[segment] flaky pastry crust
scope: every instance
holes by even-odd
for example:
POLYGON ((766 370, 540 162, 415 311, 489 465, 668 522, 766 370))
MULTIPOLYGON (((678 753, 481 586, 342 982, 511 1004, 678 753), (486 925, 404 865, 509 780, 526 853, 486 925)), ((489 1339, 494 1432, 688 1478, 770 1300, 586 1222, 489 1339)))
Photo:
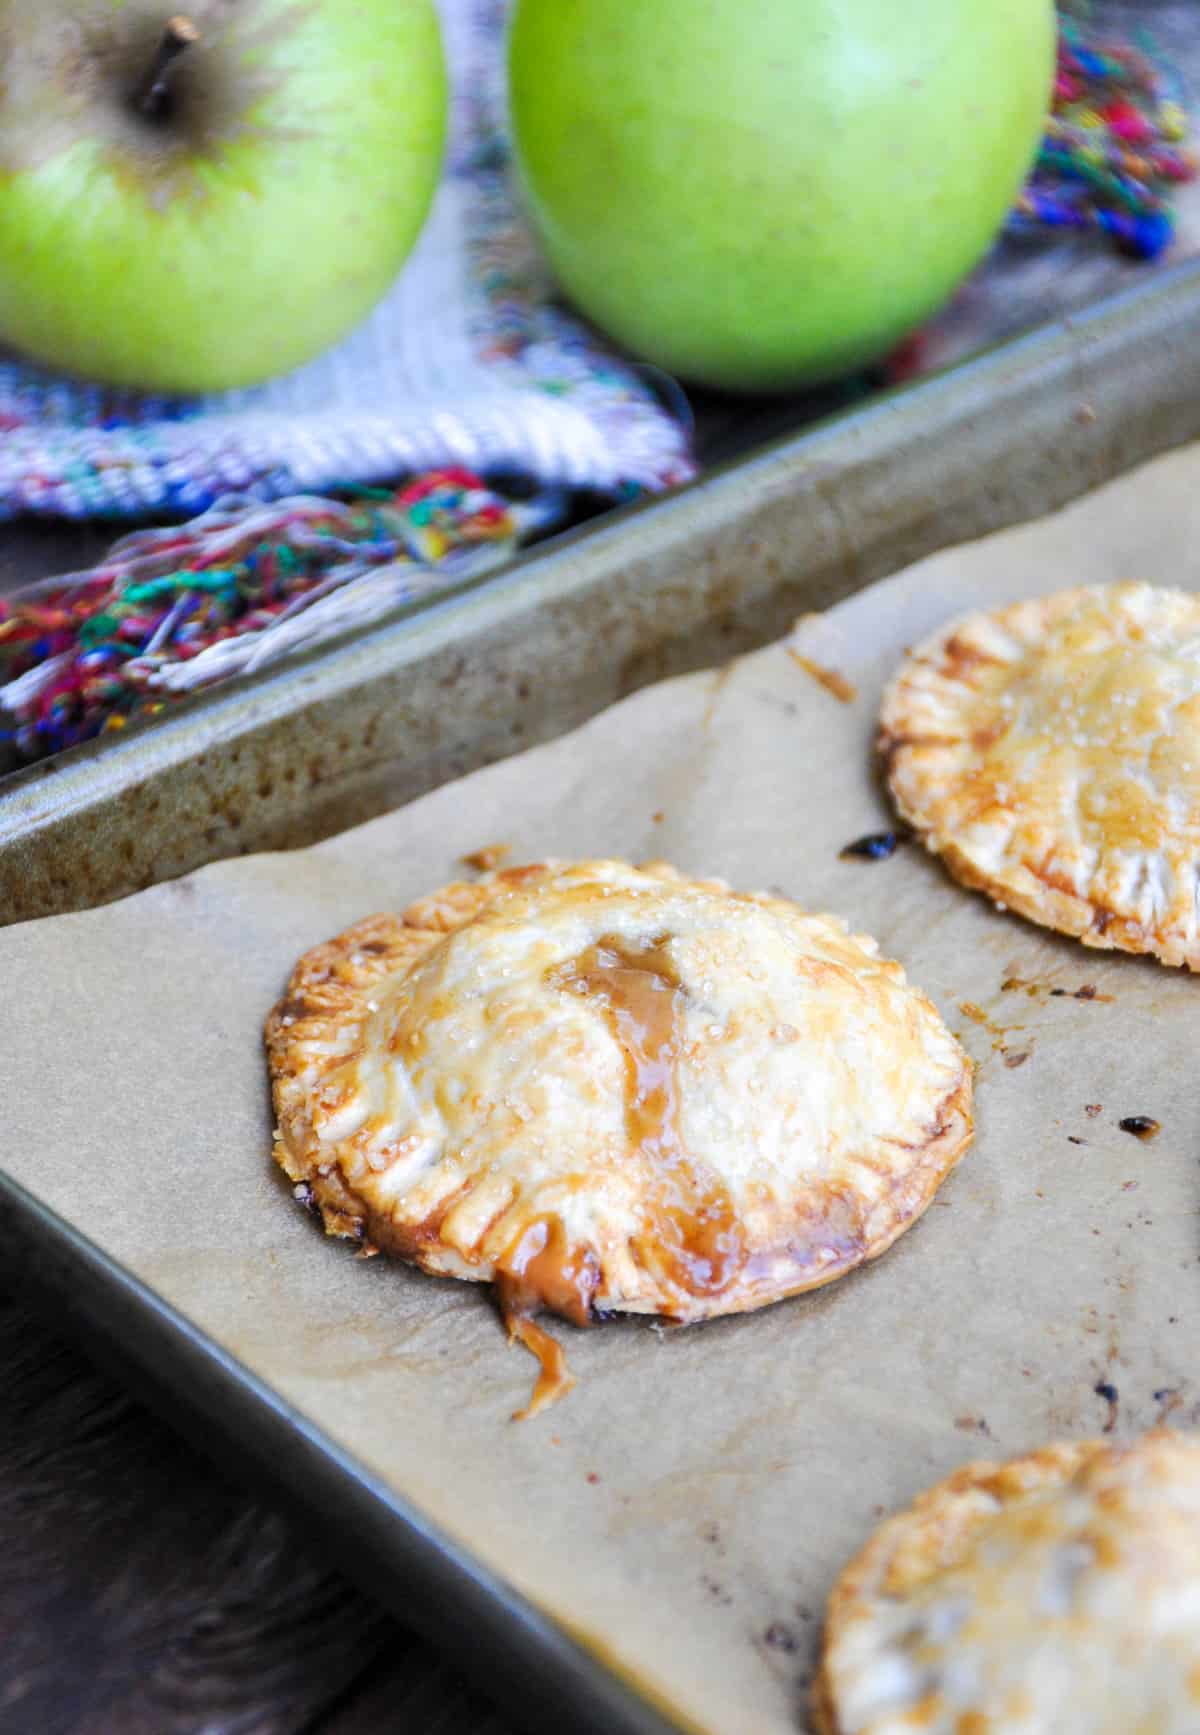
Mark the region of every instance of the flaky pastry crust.
POLYGON ((1056 1445, 1006 1464, 976 1463, 962 1468, 883 1524, 838 1580, 831 1596, 811 1714, 818 1735, 1024 1735, 1195 1735, 1200 1717, 1200 1443, 1162 1428, 1127 1446, 1099 1440, 1056 1445))
POLYGON ((827 1282, 880 1253, 920 1214, 971 1138, 971 1066, 931 1004, 906 983, 902 969, 834 918, 807 914, 783 898, 735 893, 719 882, 685 878, 666 866, 599 862, 506 869, 445 888, 399 915, 376 915, 304 956, 265 1026, 278 1127, 275 1155, 303 1198, 321 1211, 327 1229, 447 1275, 497 1283, 509 1311, 555 1310, 582 1325, 609 1310, 660 1314, 681 1322, 748 1309, 827 1282))
POLYGON ((1200 969, 1200 595, 1127 583, 1073 590, 956 620, 909 655, 884 693, 880 738, 890 790, 902 815, 959 880, 1034 921, 1079 938, 1087 945, 1153 954, 1166 964, 1200 969))

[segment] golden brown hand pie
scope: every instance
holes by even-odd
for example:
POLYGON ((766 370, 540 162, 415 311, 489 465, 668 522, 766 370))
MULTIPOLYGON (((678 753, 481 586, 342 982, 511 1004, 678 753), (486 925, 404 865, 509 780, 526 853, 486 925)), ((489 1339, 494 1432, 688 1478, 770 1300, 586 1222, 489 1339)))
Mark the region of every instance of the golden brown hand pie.
POLYGON ((1133 583, 1072 590, 953 622, 907 657, 884 695, 880 734, 890 788, 900 811, 958 879, 1037 922, 1081 938, 1086 945, 1152 953, 1165 963, 1200 968, 1200 596, 1133 583))
POLYGON ((1200 1727, 1200 1443, 1161 1429, 1129 1447, 1098 1441, 1058 1445, 1001 1466, 985 1463, 966 1466, 883 1525, 838 1581, 830 1600, 822 1661, 813 1698, 819 1735, 1008 1735, 1194 1735, 1200 1727))
MULTIPOLYGON (((544 1359, 560 1351, 530 1320, 543 1307, 582 1325, 611 1310, 663 1315, 680 1323, 752 1308, 827 1282, 883 1251, 921 1212, 970 1139, 970 1065, 933 1007, 874 946, 831 917, 807 914, 782 898, 734 893, 719 882, 687 879, 665 866, 601 862, 508 869, 449 886, 400 915, 377 915, 303 957, 266 1028, 278 1124, 276 1155, 303 1199, 320 1209, 327 1229, 455 1277, 494 1282, 509 1324, 544 1359)), ((563 1373, 548 1362, 543 1397, 563 1373)))

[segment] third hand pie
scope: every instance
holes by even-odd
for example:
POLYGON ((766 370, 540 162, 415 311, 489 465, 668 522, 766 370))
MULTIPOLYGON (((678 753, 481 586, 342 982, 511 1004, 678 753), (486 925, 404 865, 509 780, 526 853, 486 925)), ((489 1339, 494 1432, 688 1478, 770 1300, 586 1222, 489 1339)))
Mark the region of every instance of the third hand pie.
POLYGON ((1049 1735, 1196 1735, 1200 1717, 1200 1442, 1160 1429, 1128 1445, 1096 1440, 1053 1445, 1012 1462, 968 1464, 883 1524, 840 1578, 830 1600, 814 1706, 818 1735, 1049 1735))
POLYGON ((959 880, 1036 922, 1080 938, 1085 945, 1153 954, 1166 964, 1200 969, 1200 595, 1127 583, 1076 589, 953 621, 907 657, 883 697, 880 742, 891 792, 901 813, 959 880))
POLYGON ((543 1373, 530 1412, 567 1385, 560 1347, 532 1319, 543 1308, 583 1325, 612 1312, 654 1314, 683 1323, 750 1309, 826 1283, 883 1252, 925 1208, 971 1138, 971 1066, 930 1002, 906 983, 902 968, 832 917, 808 914, 781 897, 733 892, 720 882, 685 878, 670 867, 603 861, 506 869, 447 887, 397 915, 376 915, 302 957, 266 1028, 278 1126, 276 1155, 302 1201, 319 1209, 327 1230, 447 1275, 492 1283, 511 1330, 542 1359, 543 1373))

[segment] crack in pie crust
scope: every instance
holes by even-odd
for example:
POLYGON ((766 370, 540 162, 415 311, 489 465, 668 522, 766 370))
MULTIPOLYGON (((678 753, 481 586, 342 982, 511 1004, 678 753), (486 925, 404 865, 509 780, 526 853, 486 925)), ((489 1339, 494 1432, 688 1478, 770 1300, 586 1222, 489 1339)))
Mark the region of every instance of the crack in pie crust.
POLYGON ((831 1596, 813 1707, 817 1735, 1031 1735, 1192 1735, 1200 1728, 1200 1443, 1161 1429, 1126 1447, 1105 1441, 1059 1444, 1003 1465, 978 1463, 966 1466, 883 1524, 839 1579, 831 1596))
POLYGON ((564 1383, 560 1349, 531 1319, 542 1308, 582 1325, 611 1311, 657 1314, 682 1323, 753 1308, 830 1281, 883 1251, 922 1211, 971 1138, 971 1066, 930 1002, 906 983, 903 970, 833 917, 808 914, 780 897, 732 892, 721 882, 685 878, 668 866, 603 861, 506 869, 446 887, 397 915, 376 915, 302 957, 265 1027, 277 1120, 275 1157, 328 1229, 441 1274, 493 1283, 512 1331, 544 1359, 537 1405, 564 1383))
POLYGON ((1073 590, 953 621, 907 657, 883 696, 880 742, 890 788, 898 809, 955 877, 1032 920, 1096 946, 1153 954, 1166 964, 1200 969, 1200 595, 1129 583, 1073 590))

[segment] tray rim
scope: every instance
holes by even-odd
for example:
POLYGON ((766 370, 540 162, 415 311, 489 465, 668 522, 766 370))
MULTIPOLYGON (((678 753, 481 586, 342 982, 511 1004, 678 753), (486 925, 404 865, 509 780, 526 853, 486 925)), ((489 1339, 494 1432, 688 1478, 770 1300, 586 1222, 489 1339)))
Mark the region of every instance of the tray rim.
POLYGON ((724 458, 693 478, 614 506, 514 553, 497 567, 459 580, 426 596, 400 601, 367 625, 348 626, 318 645, 301 650, 278 663, 189 694, 161 714, 136 718, 126 729, 83 742, 47 759, 0 774, 0 810, 8 797, 66 769, 125 753, 175 723, 222 715, 237 696, 298 683, 305 673, 337 659, 357 645, 382 639, 418 623, 464 610, 496 594, 502 611, 508 590, 532 570, 536 579, 545 564, 611 537, 620 538, 644 516, 661 516, 680 503, 727 486, 781 458, 821 448, 832 434, 855 432, 890 415, 916 408, 922 400, 970 384, 976 375, 1001 372, 1005 364, 1053 350, 1056 341, 1071 333, 1086 339, 1090 329, 1151 307, 1168 306, 1194 289, 1200 304, 1200 259, 1200 254, 1161 268, 1152 279, 1128 285, 915 378, 873 392, 864 399, 826 410, 796 429, 776 433, 741 454, 724 458))
POLYGON ((797 612, 821 607, 931 552, 1053 509, 1164 449, 1200 436, 1200 258, 1195 258, 921 379, 841 409, 719 465, 696 482, 619 508, 524 553, 502 569, 397 608, 382 619, 275 667, 192 698, 167 714, 0 779, 0 924, 103 902, 223 856, 314 842, 478 766, 563 732, 646 682, 718 661, 778 637, 797 612), (284 794, 278 776, 294 741, 325 765, 284 794), (175 823, 153 826, 138 805, 152 784, 175 823), (348 719, 345 746, 326 753, 332 717, 348 719), (487 684, 492 669, 506 686, 498 699, 487 684))

